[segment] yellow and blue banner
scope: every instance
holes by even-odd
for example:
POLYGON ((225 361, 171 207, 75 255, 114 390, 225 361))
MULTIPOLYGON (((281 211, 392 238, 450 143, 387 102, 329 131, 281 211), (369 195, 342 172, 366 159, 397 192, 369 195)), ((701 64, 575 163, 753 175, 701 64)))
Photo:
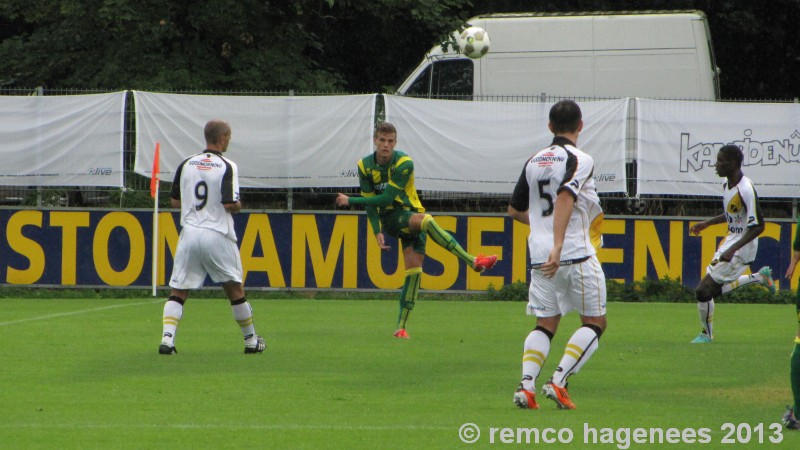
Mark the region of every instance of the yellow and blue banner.
MULTIPOLYGON (((154 260, 151 243, 153 227, 152 211, 15 210, 5 209, 0 212, 0 284, 58 286, 119 286, 150 287, 152 277, 152 261, 156 261, 156 285, 165 286, 168 282, 180 229, 178 211, 160 212, 157 229, 158 250, 154 260)), ((398 242, 391 242, 392 250, 384 253, 378 247, 363 213, 244 212, 234 216, 245 275, 245 286, 251 288, 273 288, 400 289, 405 274, 398 242)), ((709 227, 699 237, 688 234, 694 220, 678 218, 607 218, 603 223, 604 246, 598 253, 607 278, 625 282, 644 279, 680 278, 685 285, 694 286, 701 278, 719 242, 726 233, 725 224, 709 227)), ((469 253, 498 254, 499 260, 495 268, 482 274, 473 272, 450 253, 429 240, 421 285, 422 289, 442 291, 479 291, 527 279, 527 227, 503 215, 435 215, 439 224, 454 235, 469 253)), ((789 262, 796 223, 788 221, 768 222, 759 242, 758 257, 751 267, 755 271, 765 264, 771 266, 781 288, 787 289, 790 284, 780 278, 789 262)), ((791 287, 797 288, 800 271, 796 271, 791 287)))

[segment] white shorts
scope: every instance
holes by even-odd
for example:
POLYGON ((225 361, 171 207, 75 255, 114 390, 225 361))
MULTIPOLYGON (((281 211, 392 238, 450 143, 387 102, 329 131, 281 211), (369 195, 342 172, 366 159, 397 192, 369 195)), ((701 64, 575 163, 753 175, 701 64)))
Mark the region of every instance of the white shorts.
POLYGON ((736 253, 730 262, 724 262, 719 260, 721 252, 717 251, 714 255, 711 262, 707 267, 706 272, 717 284, 723 285, 736 280, 749 268, 750 262, 744 262, 736 253))
POLYGON ((184 226, 180 234, 175 255, 171 278, 169 284, 172 288, 185 290, 190 289, 196 289, 202 287, 207 275, 215 282, 235 282, 242 283, 243 270, 239 250, 236 243, 217 231, 200 227, 184 226))
POLYGON ((597 317, 606 315, 606 288, 605 277, 600 263, 596 255, 581 263, 560 267, 553 278, 548 278, 538 269, 531 270, 531 281, 529 289, 529 301, 527 307, 527 314, 539 317, 550 317, 576 310, 583 316, 597 317))

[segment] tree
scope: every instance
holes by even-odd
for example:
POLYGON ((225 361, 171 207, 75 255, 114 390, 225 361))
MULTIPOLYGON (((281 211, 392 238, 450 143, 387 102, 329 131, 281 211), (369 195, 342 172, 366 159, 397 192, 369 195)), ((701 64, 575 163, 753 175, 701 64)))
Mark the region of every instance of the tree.
POLYGON ((419 40, 421 29, 425 37, 451 24, 438 18, 445 10, 462 6, 465 0, 403 2, 392 0, 370 2, 301 0, 292 2, 276 2, 249 0, 55 0, 6 0, 0 7, 0 23, 7 23, 0 47, 0 84, 6 86, 186 90, 318 90, 368 89, 368 85, 353 81, 363 77, 384 78, 387 72, 399 70, 392 63, 397 48, 417 52, 405 44, 418 41, 430 46, 428 37, 419 40), (349 82, 342 75, 350 70, 349 82), (409 33, 397 33, 398 26, 409 33))
POLYGON ((434 44, 444 41, 470 17, 483 13, 533 11, 547 12, 670 9, 700 9, 707 14, 720 68, 723 98, 799 98, 800 47, 795 29, 800 20, 800 0, 773 0, 769 2, 738 0, 296 0, 289 2, 258 0, 6 0, 0 3, 0 87, 46 87, 169 90, 260 91, 267 90, 385 92, 398 83, 434 44))
POLYGON ((9 86, 156 89, 335 89, 343 87, 342 79, 334 73, 319 70, 316 63, 303 55, 307 48, 315 46, 316 39, 313 33, 305 29, 297 9, 251 0, 162 1, 158 0, 67 0, 49 1, 7 0, 0 8, 0 16, 16 25, 18 34, 4 38, 0 47, 0 82, 9 86))

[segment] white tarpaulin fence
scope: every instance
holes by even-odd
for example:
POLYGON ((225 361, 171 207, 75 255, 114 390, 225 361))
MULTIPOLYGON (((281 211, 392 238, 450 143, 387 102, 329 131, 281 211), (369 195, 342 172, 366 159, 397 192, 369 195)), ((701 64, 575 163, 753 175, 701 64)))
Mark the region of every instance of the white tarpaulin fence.
POLYGON ((23 186, 123 186, 123 150, 125 91, 115 93, 66 96, 0 96, 0 157, 3 161, 0 171, 0 185, 23 186))
POLYGON ((744 152, 743 171, 754 183, 760 197, 800 197, 800 104, 727 103, 653 100, 637 99, 637 130, 638 194, 722 195, 721 180, 716 174, 714 166, 717 152, 724 144, 738 145, 744 152))
MULTIPOLYGON (((239 164, 242 187, 357 187, 356 161, 373 150, 371 140, 375 111, 375 95, 292 97, 262 97, 162 94, 136 91, 136 149, 135 172, 150 177, 155 143, 160 141, 162 179, 169 182, 180 160, 205 148, 202 127, 211 118, 227 119, 234 129, 230 157, 239 164)), ((727 142, 744 149, 744 171, 754 182, 761 197, 800 197, 800 104, 697 102, 635 99, 637 195, 719 195, 721 182, 713 167, 718 149, 727 142)), ((432 100, 385 96, 386 118, 398 126, 398 149, 409 152, 415 162, 419 189, 453 192, 510 194, 526 159, 553 139, 546 126, 550 103, 475 102, 432 100)), ((125 92, 102 94, 62 96, 0 96, 0 154, 5 162, 0 169, 0 186, 124 186, 123 145, 125 118, 125 92)), ((577 145, 595 157, 595 177, 600 192, 626 192, 625 156, 628 116, 628 99, 580 102, 586 124, 577 145)))
MULTIPOLYGON (((415 164, 415 180, 418 188, 426 190, 510 194, 528 158, 552 142, 552 134, 547 127, 551 103, 473 102, 419 99, 386 95, 386 119, 398 127, 398 143, 396 148, 410 154, 415 164)), ((599 192, 625 192, 625 138, 628 99, 602 101, 588 101, 580 103, 585 125, 577 146, 593 156, 596 165, 594 174, 599 192)))
POLYGON ((151 175, 155 143, 160 142, 162 180, 171 181, 175 170, 182 160, 205 149, 203 127, 208 120, 218 118, 228 121, 232 128, 232 139, 227 155, 239 166, 240 186, 269 188, 330 187, 357 186, 358 182, 354 170, 356 161, 372 151, 372 137, 374 115, 375 95, 284 97, 257 97, 166 94, 135 91, 137 153, 134 172, 147 176, 151 175))

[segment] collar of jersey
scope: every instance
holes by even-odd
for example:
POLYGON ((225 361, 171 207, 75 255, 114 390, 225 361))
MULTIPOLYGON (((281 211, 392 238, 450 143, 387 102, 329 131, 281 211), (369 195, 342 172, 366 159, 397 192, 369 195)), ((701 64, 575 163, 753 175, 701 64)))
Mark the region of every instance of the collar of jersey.
POLYGON ((206 149, 205 148, 204 153, 211 153, 220 156, 222 156, 222 153, 218 151, 214 150, 206 149))
POLYGON ((555 136, 551 145, 551 146, 555 146, 555 145, 564 147, 568 145, 575 147, 575 144, 568 139, 562 136, 555 136))
POLYGON ((380 164, 378 161, 377 156, 377 151, 373 152, 373 160, 376 166, 381 167, 390 167, 393 165, 396 160, 397 156, 397 152, 395 150, 392 154, 392 156, 385 166, 380 164))

